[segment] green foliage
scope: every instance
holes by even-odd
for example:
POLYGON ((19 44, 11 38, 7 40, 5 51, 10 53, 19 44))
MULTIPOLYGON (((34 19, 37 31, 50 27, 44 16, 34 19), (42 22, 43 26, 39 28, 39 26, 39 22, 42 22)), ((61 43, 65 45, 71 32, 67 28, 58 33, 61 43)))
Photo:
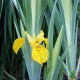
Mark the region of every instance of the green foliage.
POLYGON ((18 78, 15 73, 19 71, 22 76, 20 78, 23 80, 25 80, 26 72, 28 73, 29 80, 40 80, 41 77, 43 78, 43 80, 59 80, 63 79, 64 72, 69 78, 70 79, 76 79, 77 76, 79 71, 79 67, 80 61, 77 56, 77 43, 78 23, 80 12, 80 1, 78 0, 0 0, 0 37, 1 41, 0 58, 0 80, 1 80, 4 78, 10 80, 18 80, 18 78), (31 48, 25 33, 26 30, 31 36, 32 37, 36 36, 41 30, 41 29, 46 33, 44 33, 48 40, 48 44, 49 58, 45 65, 44 63, 43 66, 31 59, 31 52, 32 48, 31 48), (24 46, 19 51, 17 55, 15 55, 12 49, 13 41, 18 37, 22 37, 26 39, 24 46), (77 63, 76 60, 79 60, 77 63), (43 76, 42 76, 39 75, 43 74, 43 76), (78 11, 77 13, 77 9, 78 7, 78 11), (41 69, 44 68, 44 70, 41 69), (77 16, 78 18, 75 17, 77 16), (46 32, 47 31, 49 32, 46 32), (5 76, 6 75, 8 76, 5 76))

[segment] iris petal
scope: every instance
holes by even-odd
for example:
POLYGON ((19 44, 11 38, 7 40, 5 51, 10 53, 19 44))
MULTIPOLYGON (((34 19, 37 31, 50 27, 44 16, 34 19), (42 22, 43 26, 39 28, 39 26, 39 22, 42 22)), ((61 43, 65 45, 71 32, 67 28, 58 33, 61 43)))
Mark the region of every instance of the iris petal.
POLYGON ((19 38, 15 40, 13 44, 13 49, 16 54, 17 54, 18 51, 25 42, 24 38, 19 38))
POLYGON ((37 35, 37 37, 33 39, 34 38, 30 38, 32 37, 26 32, 25 33, 27 36, 28 40, 30 44, 30 46, 34 47, 35 46, 39 45, 44 39, 44 32, 42 31, 41 30, 39 35, 37 35))
POLYGON ((25 33, 28 39, 30 46, 33 46, 33 42, 34 42, 33 38, 31 38, 31 37, 26 31, 25 33))
POLYGON ((44 39, 44 32, 42 31, 41 30, 39 36, 38 34, 34 41, 34 46, 36 46, 40 44, 44 39))
POLYGON ((33 60, 34 60, 40 64, 41 64, 45 63, 48 59, 49 56, 48 49, 41 45, 37 45, 39 46, 33 47, 32 52, 32 56, 33 60))

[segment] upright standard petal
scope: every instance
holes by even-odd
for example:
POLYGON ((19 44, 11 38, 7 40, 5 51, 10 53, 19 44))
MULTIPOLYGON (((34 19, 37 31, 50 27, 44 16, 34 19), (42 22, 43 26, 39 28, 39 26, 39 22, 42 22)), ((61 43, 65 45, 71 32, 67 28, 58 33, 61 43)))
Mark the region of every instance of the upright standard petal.
POLYGON ((43 64, 44 63, 48 60, 49 54, 48 49, 41 45, 37 45, 39 46, 33 47, 32 52, 32 59, 39 63, 39 64, 43 64))
POLYGON ((37 35, 37 37, 32 38, 26 31, 25 33, 26 35, 30 44, 30 46, 34 47, 35 46, 39 45, 44 39, 44 32, 42 31, 41 30, 39 35, 37 35))
POLYGON ((34 45, 36 46, 40 44, 44 39, 44 32, 42 31, 41 30, 39 36, 38 34, 34 41, 34 45))
POLYGON ((19 38, 15 40, 13 44, 13 49, 16 54, 17 54, 18 51, 25 42, 24 38, 19 38))
POLYGON ((26 32, 25 33, 28 39, 30 46, 33 46, 34 41, 32 37, 26 32))

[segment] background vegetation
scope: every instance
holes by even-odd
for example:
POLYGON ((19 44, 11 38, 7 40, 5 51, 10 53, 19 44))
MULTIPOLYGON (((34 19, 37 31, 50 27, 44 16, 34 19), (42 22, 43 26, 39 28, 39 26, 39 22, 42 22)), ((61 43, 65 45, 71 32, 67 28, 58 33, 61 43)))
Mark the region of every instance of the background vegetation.
MULTIPOLYGON (((80 64, 80 25, 80 1, 78 0, 36 0, 0 0, 0 80, 65 80, 65 78, 68 80, 68 79, 75 80, 75 79, 77 80, 80 75, 79 76, 80 64), (14 40, 18 37, 23 37, 24 35, 24 31, 27 31, 31 35, 36 34, 36 35, 41 31, 39 30, 43 30, 45 34, 45 37, 48 37, 48 42, 49 58, 47 62, 42 66, 37 63, 33 61, 33 65, 31 65, 31 61, 29 60, 30 55, 24 53, 30 53, 29 50, 24 50, 24 46, 23 48, 19 50, 18 54, 16 55, 13 50, 12 47, 14 40)), ((26 42, 27 47, 30 49, 30 47, 28 43, 26 42)))

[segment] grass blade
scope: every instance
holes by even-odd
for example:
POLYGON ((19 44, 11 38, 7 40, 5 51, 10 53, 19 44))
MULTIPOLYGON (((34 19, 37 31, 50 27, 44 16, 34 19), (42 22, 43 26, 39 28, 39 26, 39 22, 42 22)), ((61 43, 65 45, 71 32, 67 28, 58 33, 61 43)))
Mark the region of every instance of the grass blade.
POLYGON ((56 42, 52 53, 52 57, 51 55, 52 59, 51 68, 52 68, 50 73, 48 77, 48 79, 52 80, 53 76, 55 73, 54 74, 56 66, 59 56, 61 45, 63 34, 64 30, 62 25, 62 27, 59 34, 56 42))
POLYGON ((54 4, 53 9, 51 16, 50 23, 49 24, 48 37, 48 41, 49 45, 48 46, 49 50, 49 54, 50 58, 49 56, 48 62, 47 65, 48 63, 47 67, 49 68, 51 65, 52 61, 52 57, 51 56, 52 56, 53 46, 53 35, 54 31, 53 33, 54 29, 54 24, 55 12, 57 0, 56 0, 54 4))

